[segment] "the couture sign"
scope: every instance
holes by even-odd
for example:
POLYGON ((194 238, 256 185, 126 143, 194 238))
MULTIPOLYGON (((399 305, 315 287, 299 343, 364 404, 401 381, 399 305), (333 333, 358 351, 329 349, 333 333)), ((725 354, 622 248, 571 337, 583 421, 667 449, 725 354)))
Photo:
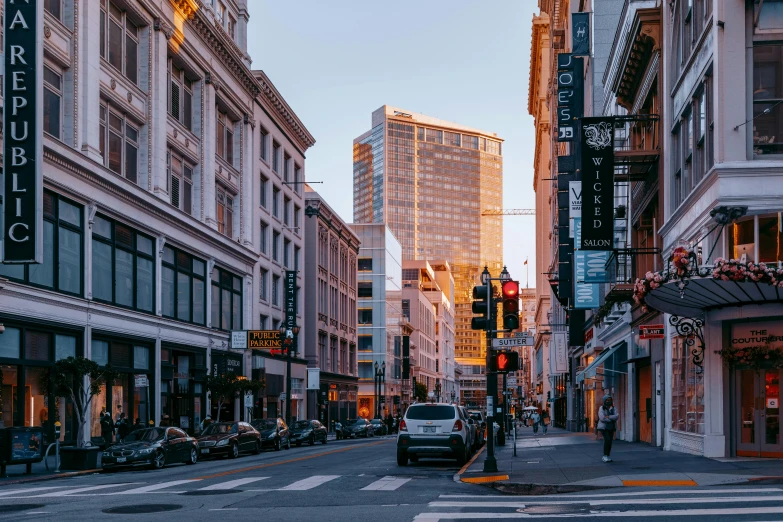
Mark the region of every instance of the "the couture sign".
POLYGON ((43 56, 43 0, 4 0, 4 67, 4 88, 3 155, 3 245, 2 260, 6 263, 41 263, 43 255, 43 181, 42 166, 43 80, 42 76, 43 56))
POLYGON ((582 250, 611 250, 613 246, 614 204, 614 126, 612 117, 595 117, 593 118, 583 118, 580 123, 581 130, 582 178, 582 212, 583 226, 581 242, 577 247, 582 250))
POLYGON ((736 349, 757 346, 769 346, 770 348, 777 349, 783 348, 783 322, 779 321, 758 321, 747 323, 734 323, 731 328, 731 347, 736 349))

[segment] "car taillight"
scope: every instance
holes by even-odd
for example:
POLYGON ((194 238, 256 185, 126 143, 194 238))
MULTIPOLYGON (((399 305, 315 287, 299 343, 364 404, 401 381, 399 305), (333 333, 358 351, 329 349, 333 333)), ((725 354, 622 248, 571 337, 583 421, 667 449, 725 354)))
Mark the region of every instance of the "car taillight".
POLYGON ((463 424, 461 420, 457 420, 455 423, 452 431, 462 431, 463 427, 463 424))
POLYGON ((402 420, 400 424, 399 429, 401 431, 408 431, 407 428, 405 420, 402 420))

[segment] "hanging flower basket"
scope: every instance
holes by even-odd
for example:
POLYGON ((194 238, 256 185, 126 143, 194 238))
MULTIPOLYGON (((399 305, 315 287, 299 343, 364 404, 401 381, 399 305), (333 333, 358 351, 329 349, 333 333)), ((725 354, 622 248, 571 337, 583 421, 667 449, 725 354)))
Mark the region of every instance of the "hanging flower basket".
POLYGON ((783 368, 783 349, 777 348, 772 348, 767 345, 738 348, 729 348, 715 351, 716 354, 720 355, 724 363, 730 367, 744 366, 757 370, 764 368, 783 368))

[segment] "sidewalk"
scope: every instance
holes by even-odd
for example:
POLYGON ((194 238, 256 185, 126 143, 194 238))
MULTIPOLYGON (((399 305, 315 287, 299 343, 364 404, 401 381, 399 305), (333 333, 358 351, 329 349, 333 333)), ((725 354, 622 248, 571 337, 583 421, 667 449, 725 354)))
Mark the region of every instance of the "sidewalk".
POLYGON ((517 456, 513 456, 513 439, 506 438, 506 445, 496 447, 497 473, 483 473, 486 447, 457 475, 462 482, 486 483, 502 491, 521 493, 563 492, 622 486, 704 486, 745 483, 783 481, 783 462, 778 459, 762 459, 740 458, 713 459, 664 450, 641 443, 614 442, 611 456, 614 462, 602 463, 603 443, 592 433, 576 433, 550 427, 547 435, 532 433, 532 428, 523 428, 517 431, 517 456))

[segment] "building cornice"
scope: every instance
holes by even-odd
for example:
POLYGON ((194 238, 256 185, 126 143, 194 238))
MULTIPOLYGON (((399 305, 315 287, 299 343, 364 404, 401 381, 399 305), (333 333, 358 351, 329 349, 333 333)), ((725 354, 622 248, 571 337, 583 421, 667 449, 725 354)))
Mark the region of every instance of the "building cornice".
POLYGON ((533 115, 534 103, 535 98, 538 93, 538 87, 539 75, 538 70, 540 67, 539 62, 542 49, 542 40, 547 37, 549 28, 549 16, 544 13, 539 16, 533 16, 532 29, 529 80, 528 107, 529 114, 533 115))
POLYGON ((290 133, 291 138, 295 140, 303 152, 315 144, 315 139, 310 133, 279 92, 263 70, 255 70, 252 73, 260 88, 260 92, 290 133))

